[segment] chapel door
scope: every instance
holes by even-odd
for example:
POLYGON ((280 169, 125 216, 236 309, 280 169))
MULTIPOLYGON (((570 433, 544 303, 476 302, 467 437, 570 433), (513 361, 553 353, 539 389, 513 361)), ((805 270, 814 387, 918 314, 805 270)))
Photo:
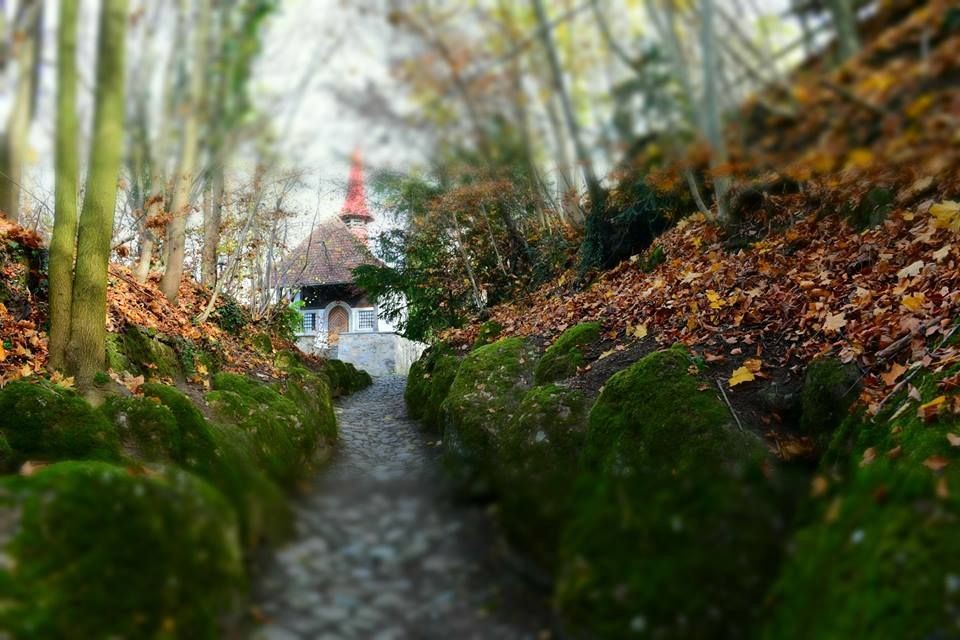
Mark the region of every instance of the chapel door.
POLYGON ((330 310, 328 318, 328 344, 333 345, 338 344, 340 333, 349 331, 349 315, 346 309, 340 306, 335 306, 330 310))

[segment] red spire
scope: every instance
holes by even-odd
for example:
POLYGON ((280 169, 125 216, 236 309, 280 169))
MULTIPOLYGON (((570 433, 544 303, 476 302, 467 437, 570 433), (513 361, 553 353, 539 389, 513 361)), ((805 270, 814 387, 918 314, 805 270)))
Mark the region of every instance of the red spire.
POLYGON ((363 168, 361 152, 358 148, 354 153, 352 159, 352 165, 349 180, 347 199, 339 215, 341 219, 345 222, 357 238, 365 243, 367 239, 366 225, 374 219, 368 208, 366 200, 363 168))

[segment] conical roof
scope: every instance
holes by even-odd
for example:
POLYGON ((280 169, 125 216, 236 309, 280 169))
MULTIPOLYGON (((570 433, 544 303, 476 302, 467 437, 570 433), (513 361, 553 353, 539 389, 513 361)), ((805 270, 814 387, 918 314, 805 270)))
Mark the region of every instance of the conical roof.
POLYGON ((365 264, 376 265, 382 264, 361 241, 357 239, 341 218, 333 217, 318 224, 311 233, 282 263, 277 273, 277 286, 287 288, 321 285, 352 283, 352 269, 365 264))

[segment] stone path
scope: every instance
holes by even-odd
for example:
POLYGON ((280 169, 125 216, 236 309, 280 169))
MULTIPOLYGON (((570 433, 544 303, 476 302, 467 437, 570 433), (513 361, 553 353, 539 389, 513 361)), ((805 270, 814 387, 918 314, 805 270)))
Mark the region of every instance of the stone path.
POLYGON ((341 402, 337 412, 341 433, 341 451, 317 480, 311 493, 297 505, 297 539, 277 552, 264 569, 255 590, 254 603, 268 623, 253 631, 254 640, 340 639, 389 640, 547 639, 549 618, 541 597, 530 592, 499 560, 497 535, 482 509, 455 505, 447 493, 434 449, 405 412, 402 379, 380 379, 371 388, 341 402))

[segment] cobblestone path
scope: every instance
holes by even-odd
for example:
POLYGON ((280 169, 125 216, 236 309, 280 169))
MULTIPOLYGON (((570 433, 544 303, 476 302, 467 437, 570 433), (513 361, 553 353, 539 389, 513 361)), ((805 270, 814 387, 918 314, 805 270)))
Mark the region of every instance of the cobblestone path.
POLYGON ((255 640, 339 639, 388 640, 412 639, 435 640, 501 640, 549 638, 546 606, 500 564, 498 536, 482 509, 454 504, 447 493, 434 448, 405 413, 402 379, 380 379, 370 388, 341 402, 337 410, 341 434, 340 451, 297 507, 297 533, 295 541, 273 554, 254 589, 254 604, 268 621, 252 633, 255 640))

